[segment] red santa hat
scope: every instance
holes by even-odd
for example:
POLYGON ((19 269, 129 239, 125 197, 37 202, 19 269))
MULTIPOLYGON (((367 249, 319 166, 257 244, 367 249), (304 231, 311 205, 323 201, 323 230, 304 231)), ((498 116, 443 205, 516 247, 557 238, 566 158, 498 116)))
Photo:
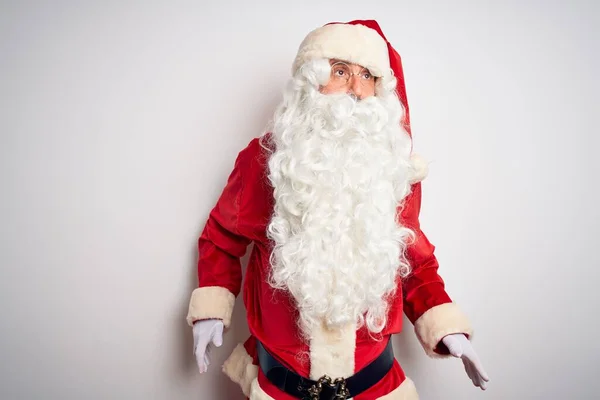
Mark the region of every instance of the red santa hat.
POLYGON ((331 22, 310 32, 300 44, 293 66, 293 74, 303 63, 316 58, 334 58, 361 65, 368 69, 375 77, 386 78, 393 75, 397 80, 397 93, 405 111, 404 125, 410 135, 411 135, 409 110, 402 64, 400 56, 385 37, 378 23, 374 20, 355 20, 347 22, 331 22))

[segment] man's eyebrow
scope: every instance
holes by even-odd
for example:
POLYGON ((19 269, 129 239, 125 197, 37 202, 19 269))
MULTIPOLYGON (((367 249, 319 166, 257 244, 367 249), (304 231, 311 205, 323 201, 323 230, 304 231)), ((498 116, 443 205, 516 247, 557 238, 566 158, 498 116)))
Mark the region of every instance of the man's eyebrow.
POLYGON ((353 63, 343 60, 333 58, 329 60, 330 65, 334 65, 336 63, 343 63, 349 65, 355 65, 359 66, 367 71, 371 74, 372 74, 370 70, 367 68, 358 64, 353 63))

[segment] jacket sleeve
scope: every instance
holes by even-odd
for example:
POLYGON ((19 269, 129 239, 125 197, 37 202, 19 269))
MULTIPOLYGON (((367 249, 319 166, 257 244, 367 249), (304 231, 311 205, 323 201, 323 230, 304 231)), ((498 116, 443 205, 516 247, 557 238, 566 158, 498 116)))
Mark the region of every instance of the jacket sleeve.
POLYGON ((231 317, 236 297, 240 293, 242 277, 241 259, 245 254, 251 239, 241 234, 238 228, 239 224, 239 212, 245 184, 244 175, 249 165, 251 154, 248 147, 238 154, 232 171, 214 207, 210 212, 202 232, 198 240, 198 250, 197 269, 199 285, 191 294, 186 321, 191 327, 195 321, 203 319, 216 318, 223 320, 225 328, 230 327, 231 317))
POLYGON ((434 253, 435 249, 421 229, 419 219, 421 203, 421 182, 412 184, 412 190, 406 199, 401 215, 404 223, 412 229, 415 235, 414 240, 408 244, 406 256, 412 268, 410 275, 403 280, 402 288, 404 313, 414 326, 416 334, 427 355, 436 358, 445 357, 449 355, 448 349, 441 343, 441 339, 448 334, 457 333, 462 333, 470 337, 473 333, 468 319, 451 299, 445 289, 444 281, 438 273, 439 264, 434 253))

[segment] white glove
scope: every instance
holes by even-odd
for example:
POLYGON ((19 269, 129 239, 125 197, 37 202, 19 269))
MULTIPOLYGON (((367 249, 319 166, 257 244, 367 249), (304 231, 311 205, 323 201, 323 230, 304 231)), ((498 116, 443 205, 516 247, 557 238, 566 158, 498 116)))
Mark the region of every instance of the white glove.
POLYGON ((444 337, 442 341, 447 347, 451 355, 458 358, 461 358, 467 374, 475 386, 479 387, 484 391, 486 388, 486 382, 490 381, 486 372, 485 372, 475 351, 470 342, 464 334, 452 334, 444 337))
POLYGON ((222 320, 218 319, 209 319, 196 321, 193 326, 194 347, 193 352, 195 356, 200 373, 206 372, 210 362, 210 353, 212 346, 220 347, 223 342, 223 330, 224 326, 222 320))

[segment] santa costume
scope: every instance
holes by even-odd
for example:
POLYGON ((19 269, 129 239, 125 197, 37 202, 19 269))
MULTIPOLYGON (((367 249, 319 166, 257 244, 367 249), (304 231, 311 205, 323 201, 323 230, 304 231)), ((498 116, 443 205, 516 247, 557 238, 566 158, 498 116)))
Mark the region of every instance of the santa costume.
POLYGON ((253 140, 239 154, 222 193, 209 216, 198 242, 198 287, 192 292, 187 320, 190 325, 202 319, 221 319, 228 329, 236 297, 242 290, 250 337, 236 347, 223 366, 223 370, 251 400, 311 398, 308 389, 347 391, 344 398, 360 400, 387 399, 418 399, 416 388, 392 353, 390 335, 401 332, 404 313, 411 322, 427 356, 448 357, 448 351, 440 341, 445 335, 459 333, 472 336, 471 324, 445 290, 432 245, 420 228, 421 182, 427 174, 426 166, 412 152, 409 112, 401 60, 374 20, 331 23, 313 30, 301 44, 292 68, 293 76, 269 131, 253 140), (359 101, 349 96, 320 94, 317 87, 327 83, 331 58, 363 66, 377 79, 376 96, 359 101), (240 260, 253 243, 243 283, 240 260), (335 390, 327 384, 336 380, 335 390))

